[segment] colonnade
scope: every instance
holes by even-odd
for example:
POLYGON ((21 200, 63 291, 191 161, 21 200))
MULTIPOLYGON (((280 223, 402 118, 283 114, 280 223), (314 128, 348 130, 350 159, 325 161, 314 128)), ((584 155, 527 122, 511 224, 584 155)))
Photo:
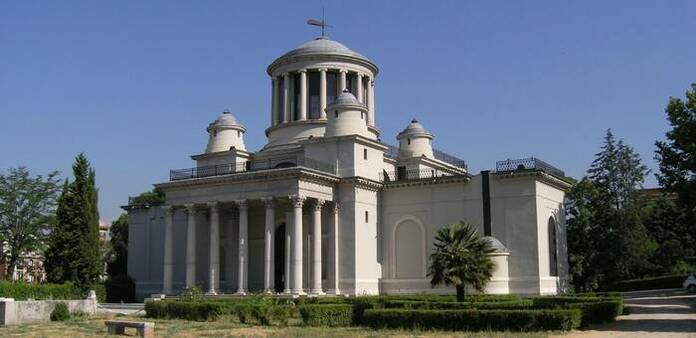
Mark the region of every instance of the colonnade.
MULTIPOLYGON (((273 293, 275 288, 275 277, 274 246, 275 240, 286 240, 284 270, 285 277, 283 287, 284 293, 296 295, 306 294, 303 288, 303 270, 310 269, 309 294, 319 295, 324 293, 322 282, 322 208, 329 211, 327 263, 329 270, 327 276, 330 285, 326 285, 328 293, 339 294, 338 279, 338 205, 334 202, 328 202, 318 199, 310 199, 300 196, 291 196, 286 199, 290 206, 285 215, 285 238, 276 239, 275 235, 277 199, 269 197, 261 199, 265 210, 263 264, 263 288, 266 293, 273 293), (309 232, 312 236, 310 243, 310 266, 303 267, 303 208, 307 204, 311 212, 311 222, 309 232)), ((208 269, 209 275, 207 293, 212 295, 220 293, 220 256, 220 223, 221 203, 213 201, 205 204, 185 204, 181 206, 162 206, 164 213, 164 253, 163 294, 172 294, 174 242, 173 216, 176 209, 182 209, 187 213, 186 231, 185 288, 196 286, 196 214, 207 210, 209 214, 210 231, 209 265, 208 269)), ((249 200, 244 199, 233 201, 239 213, 239 229, 237 238, 238 250, 237 266, 238 272, 238 281, 236 294, 245 295, 249 290, 248 284, 249 266, 249 200)))
POLYGON ((301 69, 294 72, 286 72, 281 75, 272 77, 272 109, 271 126, 296 120, 308 120, 308 84, 308 72, 319 72, 319 119, 326 119, 326 108, 328 104, 327 87, 327 72, 337 72, 337 92, 332 96, 336 97, 346 89, 354 93, 358 101, 367 105, 368 109, 367 121, 369 126, 375 126, 374 111, 374 79, 370 75, 357 72, 351 72, 346 69, 337 69, 319 68, 315 69, 301 69), (296 112, 294 101, 298 91, 300 97, 296 112), (299 75, 299 88, 295 88, 295 75, 299 75), (350 77, 351 88, 347 88, 350 77))

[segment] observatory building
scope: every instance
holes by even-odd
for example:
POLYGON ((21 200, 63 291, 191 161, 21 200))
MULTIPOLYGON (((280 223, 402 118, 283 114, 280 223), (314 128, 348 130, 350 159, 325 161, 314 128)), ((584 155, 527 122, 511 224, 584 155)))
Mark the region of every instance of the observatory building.
POLYGON ((494 245, 495 272, 485 291, 489 293, 555 294, 567 284, 567 260, 563 198, 568 185, 563 172, 535 158, 499 161, 493 170, 471 173, 463 160, 432 148, 437 136, 416 120, 404 120, 405 129, 395 136, 380 135, 375 108, 378 67, 370 59, 325 36, 305 43, 274 60, 266 70, 272 84, 270 122, 265 132, 268 142, 258 151, 248 150, 243 139, 247 130, 239 116, 225 111, 206 127, 208 142, 203 153, 191 156, 195 164, 192 168, 171 170, 169 181, 154 185, 167 195, 164 204, 129 204, 129 244, 128 273, 135 281, 139 298, 155 294, 174 295, 195 284, 210 294, 242 294, 260 292, 294 295, 350 294, 454 293, 454 289, 445 286, 431 287, 427 272, 436 232, 444 225, 461 221, 471 223, 494 245))

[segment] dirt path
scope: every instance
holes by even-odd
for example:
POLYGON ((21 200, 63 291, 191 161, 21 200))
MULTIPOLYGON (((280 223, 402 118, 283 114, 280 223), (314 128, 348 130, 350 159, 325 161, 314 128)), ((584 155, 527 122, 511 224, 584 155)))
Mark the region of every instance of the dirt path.
POLYGON ((631 337, 696 337, 696 294, 688 294, 682 290, 669 290, 636 292, 625 295, 625 304, 631 313, 626 316, 619 316, 616 322, 607 324, 592 326, 582 331, 577 331, 564 335, 563 337, 591 338, 600 337, 626 338, 631 337))

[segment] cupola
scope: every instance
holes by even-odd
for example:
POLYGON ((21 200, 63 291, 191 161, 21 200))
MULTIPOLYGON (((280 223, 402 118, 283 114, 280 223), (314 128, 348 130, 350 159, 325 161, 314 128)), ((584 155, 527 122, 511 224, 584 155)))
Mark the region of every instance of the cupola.
POLYGON ((358 101, 354 95, 345 89, 338 97, 335 102, 326 108, 326 113, 328 121, 325 131, 324 137, 351 135, 359 135, 370 138, 374 138, 374 135, 368 131, 367 120, 367 110, 366 106, 358 101))
POLYGON ((406 128, 397 135, 397 139, 399 142, 399 158, 403 159, 417 157, 423 157, 433 158, 432 141, 433 136, 415 119, 413 119, 406 128))
POLYGON ((232 149, 246 151, 243 137, 246 130, 244 126, 238 122, 230 112, 225 111, 214 121, 208 125, 207 131, 209 134, 209 140, 206 149, 206 153, 211 153, 231 150, 232 149))

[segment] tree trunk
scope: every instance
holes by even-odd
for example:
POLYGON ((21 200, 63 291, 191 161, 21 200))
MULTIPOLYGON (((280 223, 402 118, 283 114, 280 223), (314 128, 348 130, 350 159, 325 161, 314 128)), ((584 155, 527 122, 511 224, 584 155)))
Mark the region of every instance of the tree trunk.
POLYGON ((463 302, 464 300, 464 286, 462 285, 456 285, 456 297, 458 302, 463 302))

